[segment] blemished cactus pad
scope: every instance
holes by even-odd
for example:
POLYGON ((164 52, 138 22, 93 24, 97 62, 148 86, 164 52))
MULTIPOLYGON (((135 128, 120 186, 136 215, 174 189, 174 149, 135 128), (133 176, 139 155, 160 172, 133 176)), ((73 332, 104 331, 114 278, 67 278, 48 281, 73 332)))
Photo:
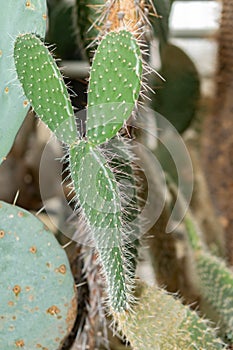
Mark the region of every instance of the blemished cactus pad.
POLYGON ((1 77, 0 82, 0 103, 1 107, 0 120, 0 138, 1 142, 0 153, 0 164, 4 160, 11 148, 17 133, 29 109, 29 104, 26 98, 22 92, 19 83, 16 79, 15 75, 13 51, 15 37, 20 33, 33 32, 43 38, 45 34, 46 24, 46 0, 32 0, 28 1, 22 0, 9 0, 1 2, 0 21, 0 73, 1 77))
POLYGON ((124 123, 130 116, 135 106, 139 96, 142 77, 142 60, 139 46, 133 34, 125 30, 119 30, 121 31, 108 33, 102 40, 97 49, 93 60, 89 83, 88 106, 87 129, 87 139, 94 144, 100 144, 105 142, 114 136, 124 123))
POLYGON ((76 316, 76 294, 73 279, 65 252, 58 243, 53 234, 46 229, 40 220, 30 213, 20 208, 0 201, 0 263, 1 267, 0 282, 0 293, 1 297, 0 308, 0 348, 6 350, 21 348, 25 350, 40 349, 57 350, 65 336, 69 334, 76 316))
POLYGON ((138 281, 137 289, 139 301, 133 307, 132 311, 121 315, 117 317, 119 328, 130 342, 133 350, 164 350, 190 350, 203 349, 219 350, 224 348, 222 341, 216 337, 215 330, 208 325, 207 321, 199 317, 196 312, 192 311, 186 306, 185 306, 177 299, 170 295, 164 290, 157 287, 151 287, 138 281))
POLYGON ((41 120, 54 132, 58 139, 68 144, 73 143, 77 138, 77 134, 74 115, 69 95, 61 74, 51 54, 39 38, 32 34, 26 34, 24 35, 19 35, 15 42, 14 53, 15 63, 17 74, 26 95, 30 103, 41 120))
POLYGON ((117 184, 114 175, 101 151, 97 148, 82 140, 80 143, 71 147, 70 152, 70 171, 73 185, 77 198, 77 203, 82 207, 82 214, 86 223, 87 230, 89 230, 91 238, 97 250, 105 279, 106 279, 108 296, 110 306, 115 312, 119 312, 126 308, 127 303, 126 292, 126 286, 121 248, 122 233, 121 212, 121 199, 117 184))

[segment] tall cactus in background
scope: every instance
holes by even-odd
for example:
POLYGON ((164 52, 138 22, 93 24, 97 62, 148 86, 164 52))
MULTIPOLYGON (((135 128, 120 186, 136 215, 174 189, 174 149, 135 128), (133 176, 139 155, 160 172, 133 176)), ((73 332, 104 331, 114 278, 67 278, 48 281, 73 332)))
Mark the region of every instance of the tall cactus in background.
POLYGON ((0 42, 0 69, 1 73, 0 88, 0 103, 1 107, 0 122, 0 138, 1 142, 0 153, 0 164, 4 160, 11 148, 17 133, 29 109, 29 104, 26 98, 22 93, 14 72, 14 59, 13 54, 14 40, 19 33, 23 34, 24 33, 32 32, 43 38, 45 34, 46 22, 46 0, 32 0, 28 1, 22 0, 10 0, 1 3, 0 22, 0 29, 1 33, 0 42))
POLYGON ((199 282, 199 286, 203 299, 207 301, 218 314, 220 326, 223 326, 223 331, 229 341, 233 342, 233 273, 226 265, 224 261, 212 255, 204 249, 195 225, 191 217, 187 217, 185 220, 189 241, 194 253, 196 271, 199 282))

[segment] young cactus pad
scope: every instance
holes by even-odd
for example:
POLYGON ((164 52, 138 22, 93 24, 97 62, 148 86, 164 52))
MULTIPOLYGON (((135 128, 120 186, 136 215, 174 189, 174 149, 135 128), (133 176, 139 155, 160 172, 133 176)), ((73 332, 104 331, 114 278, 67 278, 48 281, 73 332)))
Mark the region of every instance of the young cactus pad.
POLYGON ((58 139, 68 144, 73 143, 77 138, 77 134, 73 110, 67 90, 60 72, 52 56, 39 38, 32 34, 27 34, 23 35, 19 35, 15 42, 14 55, 17 74, 26 95, 30 103, 41 120, 54 132, 58 139))
POLYGON ((0 138, 1 142, 0 153, 0 164, 6 156, 11 148, 17 133, 26 115, 29 108, 29 104, 25 96, 24 97, 19 85, 15 80, 14 68, 13 47, 15 37, 20 33, 24 33, 33 32, 37 34, 41 37, 44 37, 46 26, 46 0, 32 0, 28 1, 22 0, 8 0, 6 1, 1 1, 0 22, 0 73, 1 77, 0 82, 0 104, 1 108, 0 119, 0 138))
POLYGON ((107 284, 109 302, 110 306, 114 311, 119 312, 126 308, 127 301, 126 298, 126 289, 123 264, 121 250, 121 207, 120 194, 113 174, 100 150, 83 141, 77 145, 73 145, 70 150, 70 171, 74 189, 77 196, 77 200, 81 207, 85 218, 87 227, 91 233, 91 237, 98 252, 100 261, 107 284))
POLYGON ((206 349, 210 350, 224 349, 221 340, 215 337, 215 331, 209 327, 206 321, 198 317, 197 314, 165 291, 156 287, 150 287, 144 284, 140 283, 137 289, 139 299, 137 304, 134 305, 132 312, 117 316, 117 319, 119 328, 130 342, 133 350, 167 350, 187 350, 206 349))
POLYGON ((40 349, 54 350, 58 348, 65 336, 69 334, 76 316, 76 296, 73 279, 65 252, 54 237, 35 216, 24 210, 0 201, 0 263, 1 267, 0 282, 0 293, 1 297, 0 310, 0 349, 9 350, 20 348, 25 350, 40 349))
POLYGON ((130 116, 138 99, 140 90, 142 75, 142 60, 139 46, 134 36, 125 30, 119 30, 121 31, 108 33, 102 40, 97 49, 94 57, 90 76, 88 100, 87 134, 88 140, 94 144, 99 144, 103 143, 114 136, 124 123, 130 116))

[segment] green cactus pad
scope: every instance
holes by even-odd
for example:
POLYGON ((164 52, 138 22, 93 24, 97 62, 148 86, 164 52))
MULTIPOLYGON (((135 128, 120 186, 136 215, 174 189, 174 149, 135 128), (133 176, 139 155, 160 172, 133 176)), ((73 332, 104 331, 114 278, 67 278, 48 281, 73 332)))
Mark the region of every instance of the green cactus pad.
POLYGON ((27 34, 23 35, 19 35, 15 42, 14 56, 17 74, 26 95, 30 103, 43 122, 54 132, 58 139, 68 144, 73 143, 77 138, 77 134, 73 110, 67 90, 60 72, 53 58, 40 39, 32 34, 27 34))
POLYGON ((200 252, 196 254, 196 262, 197 272, 200 282, 200 289, 203 296, 213 308, 219 316, 220 324, 224 330, 224 332, 231 341, 233 340, 233 274, 231 270, 227 268, 225 262, 218 258, 213 256, 206 252, 200 252))
POLYGON ((21 89, 15 78, 14 72, 13 41, 18 34, 21 33, 33 32, 44 38, 46 26, 46 0, 32 0, 28 1, 22 0, 9 0, 1 2, 0 21, 0 73, 1 77, 0 82, 0 104, 1 108, 0 119, 0 138, 1 142, 0 153, 0 164, 6 156, 11 148, 17 133, 27 113, 29 106, 25 96, 23 96, 21 89))
POLYGON ((76 316, 76 298, 73 279, 65 252, 59 245, 53 234, 47 230, 41 222, 33 215, 19 207, 0 202, 0 263, 1 267, 0 282, 0 293, 1 297, 0 310, 0 348, 6 350, 21 348, 25 350, 40 349, 54 350, 58 348, 65 336, 69 334, 76 316))
POLYGON ((115 311, 122 311, 126 306, 126 290, 122 257, 121 250, 121 209, 120 194, 113 174, 100 150, 92 147, 89 143, 82 141, 77 145, 73 145, 70 150, 70 171, 74 189, 86 220, 86 224, 90 231, 93 242, 98 252, 103 271, 108 287, 108 292, 110 307, 115 311))
POLYGON ((134 108, 139 95, 142 76, 142 62, 140 50, 136 40, 133 35, 125 30, 117 32, 111 32, 104 37, 98 47, 94 57, 90 76, 88 100, 87 134, 88 140, 94 144, 99 144, 103 143, 114 136, 124 123, 130 116, 134 108))
POLYGON ((210 349, 212 350, 223 349, 223 345, 220 339, 216 338, 214 330, 208 326, 207 321, 199 318, 197 314, 165 291, 155 287, 150 287, 140 283, 137 289, 139 301, 134 305, 132 312, 116 317, 120 329, 129 341, 134 350, 165 350, 183 350, 210 349))
POLYGON ((185 217, 185 223, 189 241, 192 248, 193 249, 197 275, 199 280, 199 286, 201 294, 204 300, 206 300, 217 313, 219 320, 224 332, 231 341, 233 340, 233 272, 228 268, 223 260, 212 255, 205 250, 195 224, 190 216, 185 217))

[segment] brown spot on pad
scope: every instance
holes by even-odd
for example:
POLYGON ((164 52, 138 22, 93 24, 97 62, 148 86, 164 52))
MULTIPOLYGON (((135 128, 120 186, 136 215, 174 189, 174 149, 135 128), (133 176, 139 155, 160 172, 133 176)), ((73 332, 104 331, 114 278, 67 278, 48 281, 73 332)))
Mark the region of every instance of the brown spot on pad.
POLYGON ((21 287, 19 285, 15 285, 12 290, 13 290, 14 293, 17 297, 21 291, 21 287))
POLYGON ((51 314, 52 315, 56 315, 60 313, 60 309, 56 306, 55 305, 51 306, 51 307, 47 309, 47 313, 51 314))

